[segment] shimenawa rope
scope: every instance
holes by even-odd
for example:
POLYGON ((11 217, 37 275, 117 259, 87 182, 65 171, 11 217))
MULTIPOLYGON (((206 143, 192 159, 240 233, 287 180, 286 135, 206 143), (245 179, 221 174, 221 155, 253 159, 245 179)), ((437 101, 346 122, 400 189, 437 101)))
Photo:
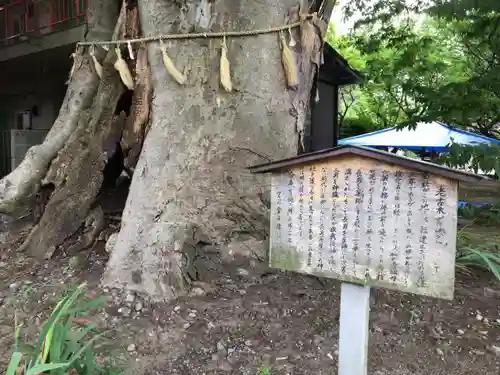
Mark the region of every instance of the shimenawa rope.
MULTIPOLYGON (((290 29, 303 26, 305 20, 315 20, 317 17, 317 13, 300 15, 300 21, 283 25, 261 29, 238 31, 207 32, 199 33, 173 34, 153 36, 122 40, 98 41, 86 41, 77 43, 76 51, 72 55, 73 58, 80 54, 79 47, 86 46, 90 46, 90 54, 94 62, 96 73, 102 78, 102 67, 95 57, 95 45, 101 45, 105 50, 109 50, 110 46, 115 46, 115 51, 117 55, 117 60, 114 65, 115 68, 120 74, 121 79, 128 89, 133 90, 134 86, 134 81, 126 62, 122 58, 120 49, 120 45, 127 44, 129 55, 131 60, 135 59, 134 53, 131 45, 139 43, 144 44, 148 42, 159 42, 164 64, 170 75, 181 85, 185 84, 187 80, 185 73, 181 73, 175 66, 167 51, 164 41, 171 40, 209 38, 223 38, 221 53, 220 68, 221 84, 227 92, 232 92, 232 85, 230 73, 230 65, 227 56, 227 51, 226 38, 231 37, 238 37, 251 36, 274 33, 279 33, 282 53, 282 58, 287 87, 292 90, 296 90, 298 86, 298 79, 295 58, 293 52, 289 47, 293 47, 296 43, 290 29), (284 33, 288 31, 290 39, 288 47, 284 33)), ((75 64, 73 64, 68 82, 70 81, 75 69, 75 64)))
POLYGON ((107 45, 113 45, 144 43, 164 40, 214 38, 218 38, 244 36, 252 36, 279 32, 294 28, 301 26, 302 22, 307 19, 311 19, 317 16, 316 14, 300 15, 301 20, 293 23, 262 29, 247 30, 239 31, 206 32, 196 33, 176 34, 172 34, 153 36, 122 40, 100 41, 90 41, 78 42, 76 46, 107 45))

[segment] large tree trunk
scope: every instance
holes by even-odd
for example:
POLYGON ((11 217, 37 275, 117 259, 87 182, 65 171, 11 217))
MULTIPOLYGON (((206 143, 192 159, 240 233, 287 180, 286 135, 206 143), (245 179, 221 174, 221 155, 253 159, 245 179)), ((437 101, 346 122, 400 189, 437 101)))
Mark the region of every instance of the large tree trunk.
MULTIPOLYGON (((51 192, 47 204, 43 206, 41 219, 31 232, 23 246, 31 254, 39 258, 51 256, 56 248, 78 233, 75 243, 66 249, 72 252, 86 248, 96 241, 105 223, 104 213, 101 207, 95 202, 103 188, 113 186, 123 167, 123 154, 120 144, 125 129, 126 148, 125 152, 129 154, 131 149, 140 149, 148 117, 149 105, 150 88, 147 58, 144 51, 139 51, 136 67, 131 60, 131 70, 135 71, 138 90, 130 94, 124 92, 120 78, 113 65, 116 60, 115 50, 111 49, 102 63, 103 71, 98 90, 89 109, 80 112, 78 125, 52 162, 42 182, 42 192, 51 192), (137 137, 133 138, 129 135, 136 133, 137 137)), ((111 39, 138 38, 140 32, 138 23, 137 8, 124 2, 111 39)))
MULTIPOLYGON (((170 299, 187 292, 190 282, 200 276, 196 261, 210 245, 218 247, 225 255, 246 252, 246 246, 263 255, 268 224, 268 209, 264 201, 268 187, 265 178, 250 175, 246 168, 255 163, 293 156, 297 153, 298 133, 302 128, 309 103, 310 91, 322 44, 317 33, 309 34, 314 42, 307 48, 296 47, 300 71, 300 85, 297 91, 286 90, 278 34, 272 34, 228 39, 229 58, 235 91, 227 93, 220 87, 219 76, 220 39, 171 41, 168 50, 180 71, 187 67, 188 83, 181 87, 165 71, 157 44, 150 44, 148 50, 155 95, 152 102, 152 122, 132 182, 120 232, 110 239, 111 256, 103 282, 111 287, 124 287, 145 293, 154 299, 170 299)), ((254 29, 283 24, 290 9, 297 4, 297 0, 193 0, 189 1, 167 0, 141 0, 139 6, 143 36, 185 32, 254 29)), ((316 28, 308 24, 305 32, 314 32, 316 28)), ((324 14, 326 20, 331 14, 324 14)))
MULTIPOLYGON (((90 108, 99 86, 99 79, 95 73, 91 58, 86 54, 81 56, 75 56, 75 69, 58 116, 50 131, 42 144, 31 148, 19 166, 7 176, 0 181, 0 213, 16 217, 24 216, 32 207, 33 200, 48 169, 52 161, 67 142, 77 127, 80 120, 81 113, 90 108)), ((107 39, 111 38, 118 17, 119 7, 116 1, 100 1, 92 0, 88 12, 88 32, 85 38, 89 40, 107 39)), ((105 54, 101 50, 96 52, 99 59, 105 54)))
MULTIPOLYGON (((119 75, 113 66, 117 58, 113 49, 107 53, 103 63, 103 72, 97 92, 89 109, 80 113, 77 127, 52 163, 50 168, 43 181, 44 185, 50 185, 54 188, 40 221, 34 228, 25 242, 24 247, 31 254, 40 259, 51 255, 57 247, 78 230, 87 217, 96 198, 101 188, 104 177, 103 173, 109 154, 114 152, 117 144, 120 140, 125 122, 124 113, 120 116, 114 116, 118 101, 123 92, 123 87, 119 75)), ((126 11, 123 5, 112 35, 114 40, 122 37, 126 19, 126 11)), ((90 223, 94 222, 90 217, 90 223)))

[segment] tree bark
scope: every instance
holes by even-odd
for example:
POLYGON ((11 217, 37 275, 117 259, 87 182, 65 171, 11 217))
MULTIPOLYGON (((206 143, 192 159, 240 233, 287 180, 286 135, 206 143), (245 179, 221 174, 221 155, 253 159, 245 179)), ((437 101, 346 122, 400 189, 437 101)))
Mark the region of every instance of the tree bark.
MULTIPOLYGON (((139 45, 136 49, 136 54, 135 67, 133 73, 135 77, 135 88, 133 94, 130 114, 127 118, 126 123, 120 143, 124 156, 124 166, 126 170, 132 173, 137 163, 142 147, 147 130, 151 100, 153 92, 151 82, 147 53, 147 49, 145 45, 139 45)), ((128 9, 128 14, 126 26, 126 39, 137 38, 141 35, 138 6, 135 6, 128 9)))
MULTIPOLYGON (((90 109, 80 113, 78 126, 52 163, 51 167, 44 180, 44 184, 50 184, 55 187, 39 222, 33 229, 23 246, 29 253, 37 258, 42 259, 52 254, 57 247, 78 230, 87 217, 101 188, 104 177, 103 173, 109 154, 115 150, 116 145, 120 140, 125 122, 125 114, 115 115, 117 104, 124 90, 118 72, 114 69, 113 65, 116 60, 116 53, 111 49, 106 55, 103 65, 103 74, 96 94, 90 109)), ((124 4, 113 31, 113 40, 123 36, 126 16, 124 4)))
MULTIPOLYGON (((187 69, 188 83, 180 87, 168 74, 163 66, 157 44, 150 44, 148 50, 154 93, 151 109, 151 125, 131 185, 120 232, 107 243, 112 252, 102 283, 112 287, 123 287, 143 293, 157 300, 166 300, 185 294, 192 280, 201 277, 196 261, 208 247, 217 247, 226 255, 245 252, 245 246, 252 246, 251 250, 263 255, 268 225, 268 210, 265 199, 268 189, 268 179, 251 175, 246 168, 253 164, 296 155, 299 135, 304 123, 314 74, 320 62, 321 38, 310 22, 302 29, 308 44, 296 47, 300 78, 298 91, 288 91, 285 82, 278 37, 277 33, 227 39, 234 91, 227 94, 219 85, 220 39, 176 40, 169 43, 168 51, 180 71, 187 69)), ((283 24, 290 9, 297 4, 296 0, 222 0, 215 2, 207 0, 143 0, 138 3, 143 35, 154 35, 200 31, 240 30, 263 28, 283 24)), ((326 20, 331 14, 324 14, 326 20)))
POLYGON ((121 141, 121 145, 125 158, 124 165, 127 169, 132 171, 135 169, 143 144, 144 139, 147 133, 147 128, 149 117, 150 108, 153 91, 151 83, 151 75, 148 62, 147 51, 146 47, 140 46, 137 55, 137 59, 135 71, 136 77, 136 86, 133 93, 131 112, 127 120, 121 141))
MULTIPOLYGON (((91 58, 87 55, 75 56, 75 69, 70 82, 61 108, 58 116, 50 131, 42 144, 32 147, 18 167, 0 181, 0 212, 11 216, 20 217, 30 211, 37 191, 52 161, 67 142, 77 127, 82 112, 90 108, 99 85, 99 79, 95 73, 91 58)), ((94 1, 90 2, 88 13, 88 32, 85 38, 89 40, 110 39, 117 21, 119 8, 116 1, 94 1)), ((103 58, 104 52, 100 49, 96 54, 99 59, 103 58)))

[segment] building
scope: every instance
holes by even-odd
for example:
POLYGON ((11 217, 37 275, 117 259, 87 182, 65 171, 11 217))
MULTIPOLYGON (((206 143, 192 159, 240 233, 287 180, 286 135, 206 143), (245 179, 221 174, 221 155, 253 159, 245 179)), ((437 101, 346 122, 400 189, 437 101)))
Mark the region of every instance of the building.
POLYGON ((303 152, 307 153, 335 147, 338 143, 340 132, 339 116, 340 92, 344 86, 362 83, 363 77, 360 72, 350 67, 348 61, 343 57, 331 46, 325 42, 323 51, 324 57, 324 64, 320 67, 317 82, 319 101, 316 101, 316 88, 312 89, 310 104, 311 102, 310 116, 306 122, 305 133, 305 148, 303 152))
POLYGON ((0 78, 2 83, 0 87, 0 177, 8 173, 21 161, 29 147, 42 141, 57 115, 66 91, 65 83, 72 63, 70 56, 74 49, 74 44, 82 38, 85 26, 85 15, 88 0, 0 0, 0 78))

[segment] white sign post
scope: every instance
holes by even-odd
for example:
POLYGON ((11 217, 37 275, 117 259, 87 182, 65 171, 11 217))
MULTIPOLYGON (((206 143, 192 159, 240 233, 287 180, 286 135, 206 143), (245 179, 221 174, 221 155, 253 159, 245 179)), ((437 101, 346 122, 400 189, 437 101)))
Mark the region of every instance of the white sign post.
POLYGON ((341 146, 336 148, 250 168, 253 173, 271 172, 271 197, 270 266, 285 270, 342 280, 339 346, 339 375, 367 375, 367 363, 370 286, 385 288, 445 299, 453 299, 455 266, 458 180, 475 181, 481 177, 363 147, 341 146))
POLYGON ((370 287, 366 286, 347 283, 342 283, 341 288, 341 304, 339 332, 339 375, 367 375, 368 350, 370 297, 370 287))

